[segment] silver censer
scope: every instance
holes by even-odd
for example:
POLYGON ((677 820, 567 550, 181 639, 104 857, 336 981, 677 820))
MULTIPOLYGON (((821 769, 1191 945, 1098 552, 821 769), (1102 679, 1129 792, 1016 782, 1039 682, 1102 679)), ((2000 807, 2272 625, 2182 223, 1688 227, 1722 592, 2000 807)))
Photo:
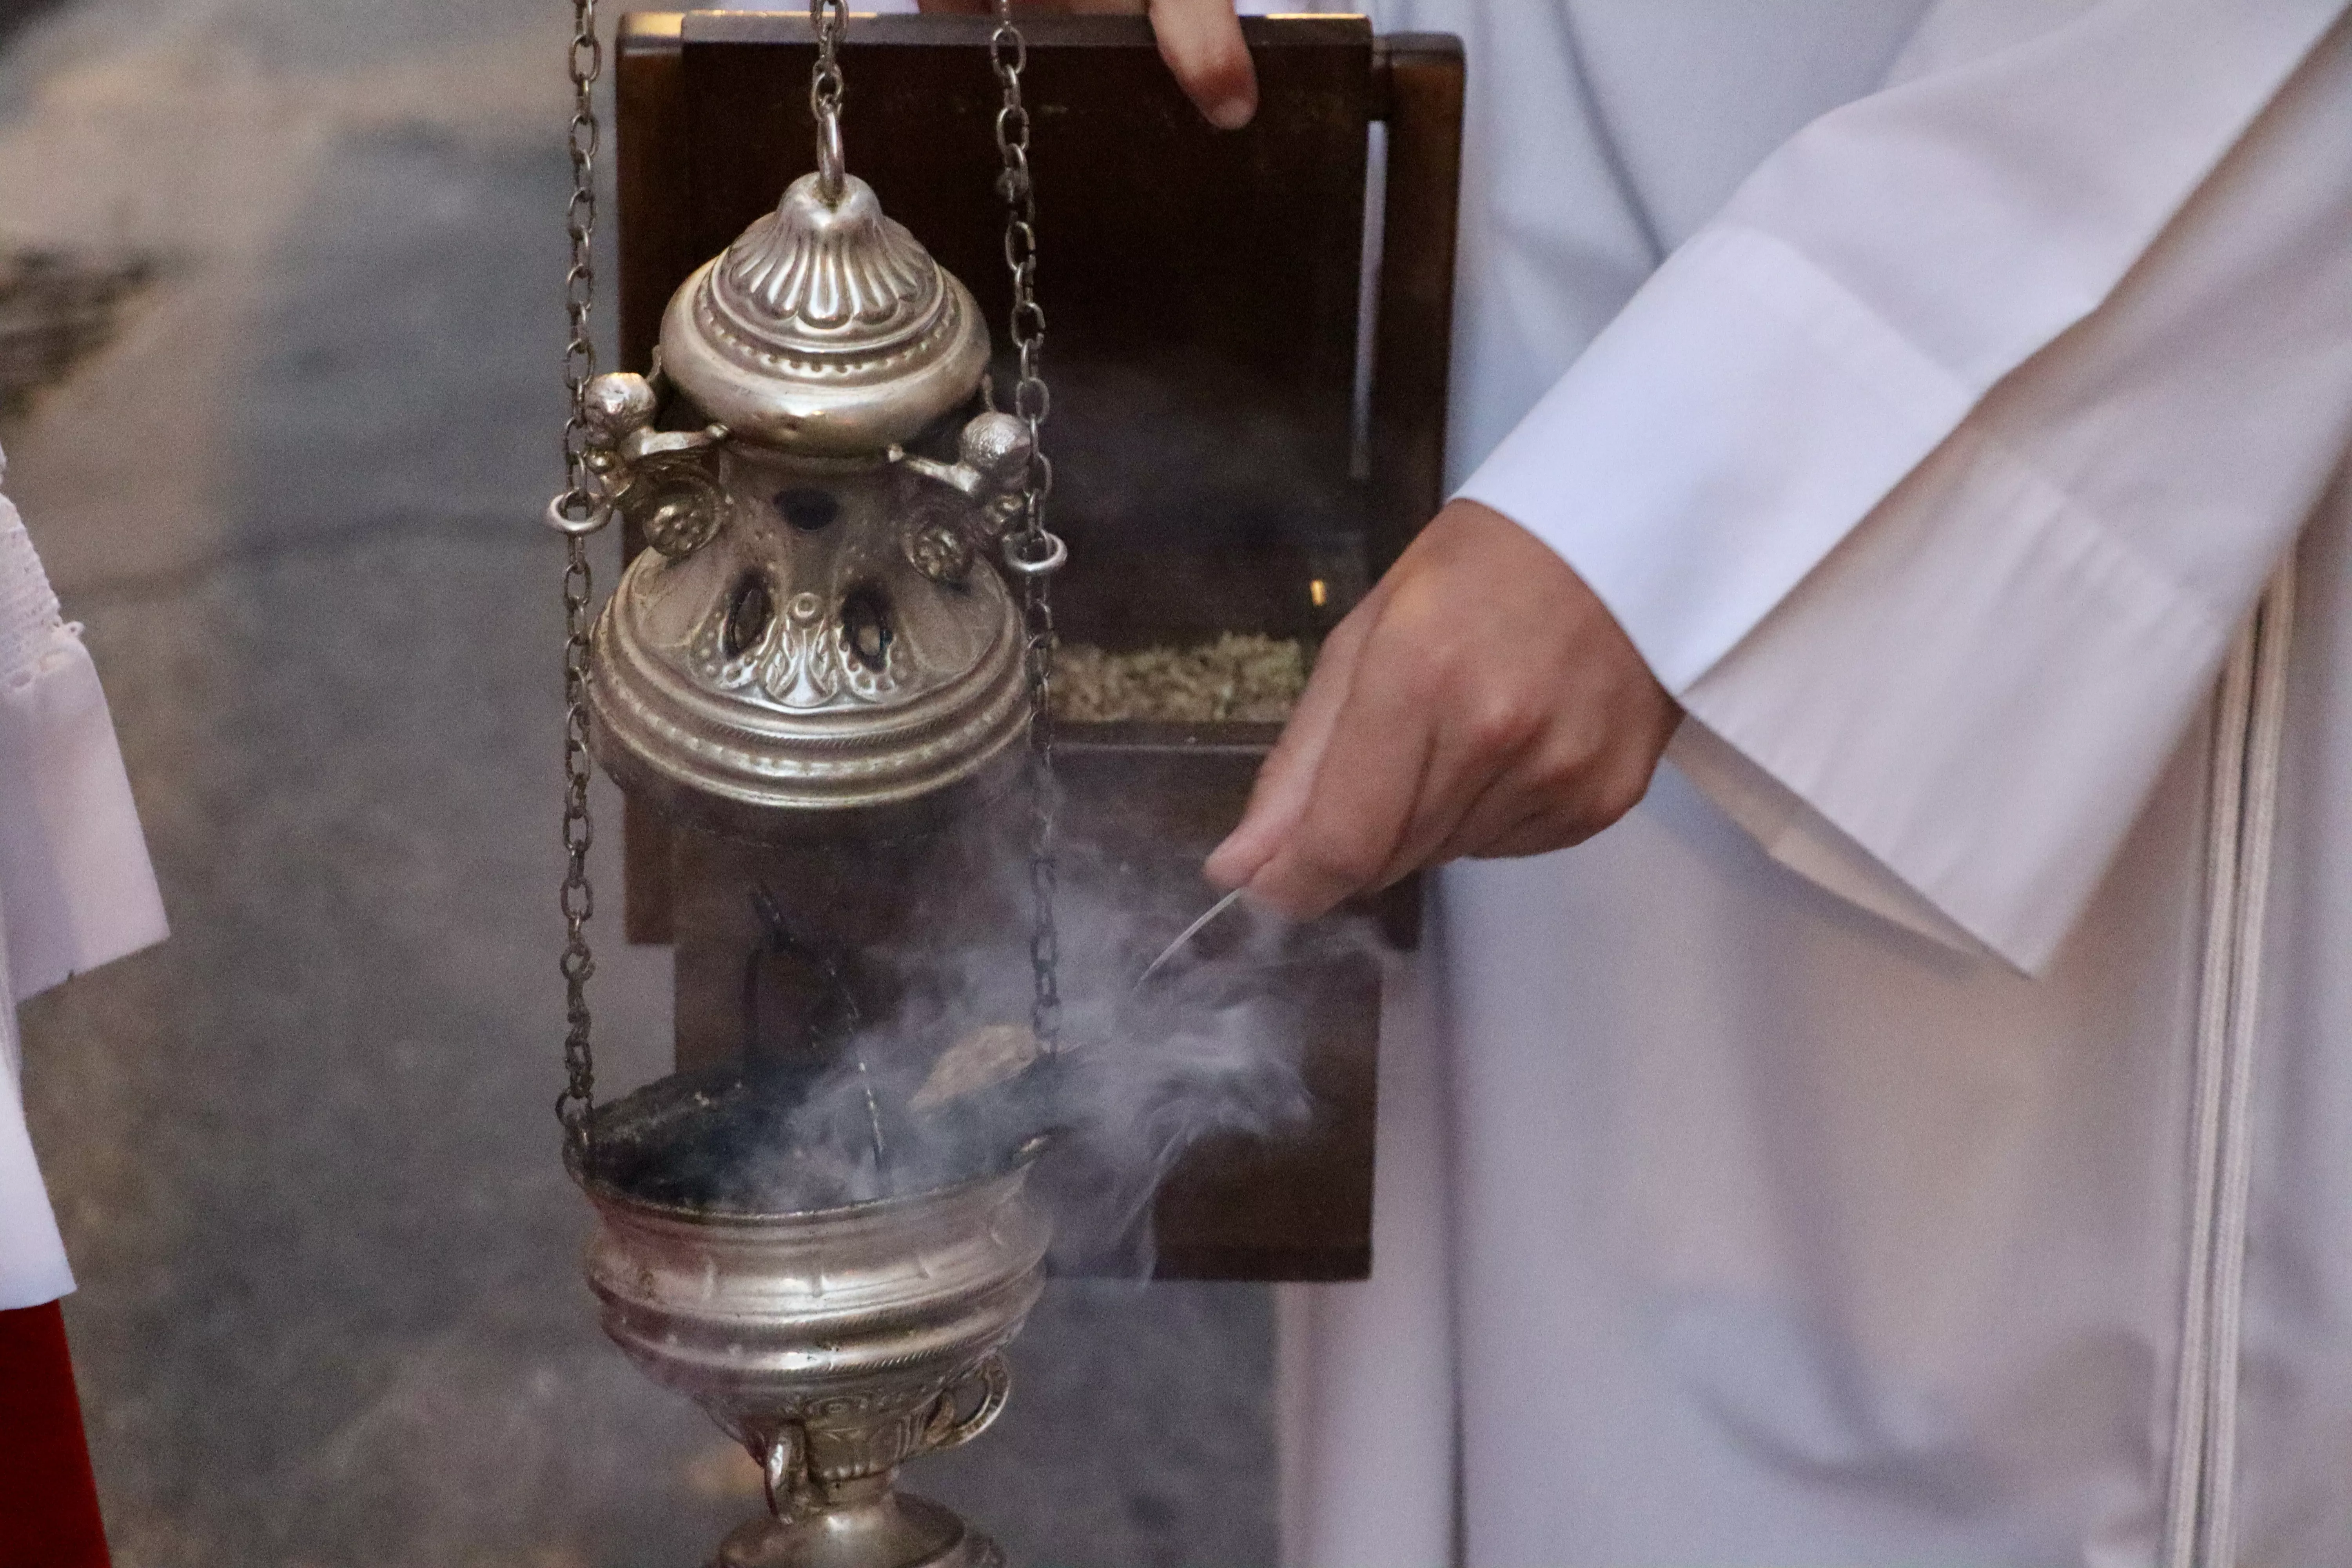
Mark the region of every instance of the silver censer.
MULTIPOLYGON (((797 1213, 744 1214, 665 1206, 591 1177, 582 1180, 600 1215, 586 1269, 608 1333, 652 1378, 695 1399, 749 1449, 762 1471, 769 1512, 730 1533, 716 1557, 723 1568, 1003 1568, 1003 1552, 948 1508, 893 1490, 896 1470, 907 1459, 971 1440, 994 1421, 1010 1391, 1002 1346, 1016 1333, 1039 1292, 1050 1226, 1025 1194, 1026 1163, 921 1195, 797 1213)), ((635 1096, 614 1109, 643 1114, 635 1096)))
MULTIPOLYGON (((1034 424, 980 407, 990 342, 971 297, 840 163, 837 121, 820 111, 820 166, 680 288, 667 308, 653 374, 598 375, 583 388, 586 463, 601 506, 637 525, 646 542, 593 626, 585 668, 590 747, 622 787, 706 831, 776 845, 904 836, 981 799, 1018 757, 1031 715, 1022 613, 994 562, 1024 510, 1034 424)), ((654 1379, 698 1401, 760 1463, 770 1509, 719 1547, 720 1568, 981 1568, 1004 1562, 996 1545, 947 1509, 892 1489, 902 1462, 978 1436, 1003 1408, 1009 1384, 1002 1352, 1038 1296, 1050 1226, 1027 1191, 1029 1147, 971 1177, 908 1195, 783 1213, 684 1201, 634 1186, 614 1154, 689 1123, 705 1099, 690 1079, 672 1079, 597 1110, 568 1157, 600 1220, 586 1268, 608 1334, 654 1379)))

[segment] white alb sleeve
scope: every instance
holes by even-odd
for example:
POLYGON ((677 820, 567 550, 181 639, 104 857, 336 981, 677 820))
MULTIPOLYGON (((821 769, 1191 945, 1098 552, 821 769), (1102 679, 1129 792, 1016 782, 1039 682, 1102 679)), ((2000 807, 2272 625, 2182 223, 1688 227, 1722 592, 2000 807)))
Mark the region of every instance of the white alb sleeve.
POLYGON ((16 1002, 80 972, 158 941, 165 934, 164 916, 103 692, 77 628, 61 622, 55 595, 14 507, 0 495, 0 1311, 40 1304, 73 1289, 72 1276, 29 1141, 19 1082, 16 1002))
POLYGON ((15 508, 0 495, 0 910, 5 908, 6 980, 18 1000, 162 939, 166 933, 164 916, 103 690, 78 628, 59 621, 56 602, 15 508))
MULTIPOLYGON (((2340 1, 2215 5, 2186 0, 2107 0, 2035 39, 1905 83, 1823 118, 1768 161, 1717 222, 1676 255, 1463 489, 1545 537, 1594 588, 1698 723, 1794 801, 1776 812, 1749 792, 1748 818, 1834 829, 1800 836, 1816 859, 1844 843, 1875 859, 1915 926, 1948 922, 2024 970, 2041 968, 2081 908, 2216 668, 2229 637, 2341 458, 2352 409, 2352 38, 2340 1)), ((1738 772, 1690 745, 1703 786, 1738 772)))

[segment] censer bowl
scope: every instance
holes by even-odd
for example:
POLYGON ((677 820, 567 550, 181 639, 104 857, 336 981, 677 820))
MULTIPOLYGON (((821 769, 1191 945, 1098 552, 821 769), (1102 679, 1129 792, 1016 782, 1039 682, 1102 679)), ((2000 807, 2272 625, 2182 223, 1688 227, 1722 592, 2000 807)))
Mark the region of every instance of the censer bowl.
MULTIPOLYGON (((715 1568, 998 1568, 1002 1550, 949 1509, 892 1489, 903 1461, 971 1441, 996 1419, 1010 1389, 1003 1352, 1039 1296, 1051 1226, 1027 1190, 1034 1142, 997 1169, 918 1193, 789 1212, 749 1212, 633 1193, 624 1162, 570 1163, 600 1220, 585 1265, 607 1334, 654 1379, 695 1399, 761 1464, 770 1511, 733 1531, 719 1550, 715 1568)), ((648 1122, 677 1120, 682 1097, 657 1085, 599 1111, 596 1141, 626 1147, 648 1122)))

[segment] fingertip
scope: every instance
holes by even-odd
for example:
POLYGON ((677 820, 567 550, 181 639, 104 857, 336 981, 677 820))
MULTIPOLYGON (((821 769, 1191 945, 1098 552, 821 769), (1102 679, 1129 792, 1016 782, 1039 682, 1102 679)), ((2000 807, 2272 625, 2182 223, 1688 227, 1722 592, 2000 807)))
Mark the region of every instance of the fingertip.
POLYGON ((1304 921, 1318 918, 1339 904, 1344 892, 1328 885, 1328 879, 1306 869, 1290 858, 1279 856, 1273 858, 1247 881, 1244 901, 1274 911, 1294 921, 1304 921))
POLYGON ((1246 89, 1231 93, 1203 107, 1204 118, 1216 129, 1228 132, 1242 129, 1253 119, 1257 106, 1255 83, 1253 79, 1246 89))
POLYGON ((1213 850, 1202 864, 1203 876, 1213 885, 1228 890, 1246 886, 1269 857, 1253 841, 1259 836, 1252 833, 1246 820, 1213 850))
POLYGON ((1253 119, 1258 100, 1254 67, 1232 0, 1150 0, 1149 8, 1162 58, 1209 124, 1222 130, 1237 130, 1253 119))

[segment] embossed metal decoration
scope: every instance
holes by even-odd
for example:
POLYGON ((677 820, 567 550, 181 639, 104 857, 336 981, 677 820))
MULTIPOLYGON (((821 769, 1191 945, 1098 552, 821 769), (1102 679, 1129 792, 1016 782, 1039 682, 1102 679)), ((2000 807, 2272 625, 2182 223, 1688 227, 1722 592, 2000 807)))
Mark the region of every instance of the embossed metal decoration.
POLYGON ((706 414, 745 439, 806 456, 870 459, 962 405, 975 392, 988 358, 988 335, 968 289, 938 265, 907 228, 887 217, 866 183, 847 175, 838 202, 827 201, 819 173, 794 181, 776 210, 754 221, 722 255, 699 268, 673 296, 662 323, 663 364, 671 379, 706 414))
POLYGON ((654 546, 631 565, 596 626, 588 676, 597 756, 625 787, 687 818, 742 837, 798 837, 838 827, 825 816, 906 805, 983 772, 1023 731, 1028 720, 1020 616, 1000 575, 982 568, 1016 513, 1032 447, 1023 420, 985 411, 964 423, 951 461, 908 451, 979 396, 989 339, 971 296, 853 175, 830 200, 822 172, 797 179, 778 205, 678 289, 665 315, 656 377, 602 375, 588 388, 597 468, 614 508, 654 546), (664 395, 680 428, 659 428, 664 395))

